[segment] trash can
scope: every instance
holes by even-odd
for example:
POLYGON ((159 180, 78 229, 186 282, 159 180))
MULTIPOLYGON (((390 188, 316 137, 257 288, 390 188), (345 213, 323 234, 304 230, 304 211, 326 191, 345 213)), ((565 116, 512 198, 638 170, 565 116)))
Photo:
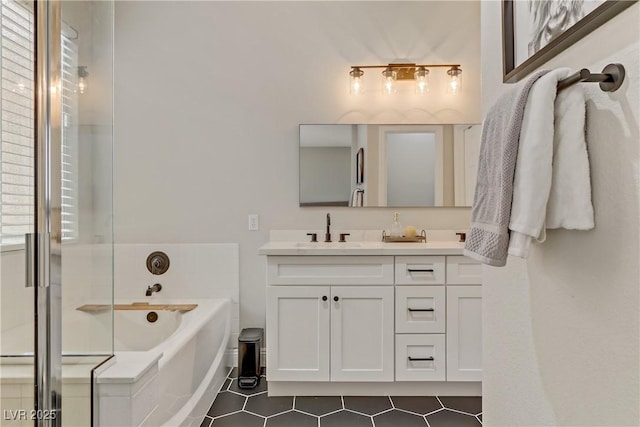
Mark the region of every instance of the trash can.
POLYGON ((260 383, 261 361, 260 355, 263 337, 263 328, 247 328, 242 330, 238 338, 238 386, 243 389, 250 389, 255 387, 260 383))

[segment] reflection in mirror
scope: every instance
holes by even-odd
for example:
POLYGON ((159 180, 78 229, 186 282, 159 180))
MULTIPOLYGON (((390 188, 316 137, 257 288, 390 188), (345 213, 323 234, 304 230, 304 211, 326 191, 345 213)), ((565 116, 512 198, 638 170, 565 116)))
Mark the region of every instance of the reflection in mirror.
POLYGON ((324 125, 300 125, 300 206, 406 207, 471 206, 474 192, 480 141, 481 126, 477 124, 435 125, 384 125, 328 124, 324 125))

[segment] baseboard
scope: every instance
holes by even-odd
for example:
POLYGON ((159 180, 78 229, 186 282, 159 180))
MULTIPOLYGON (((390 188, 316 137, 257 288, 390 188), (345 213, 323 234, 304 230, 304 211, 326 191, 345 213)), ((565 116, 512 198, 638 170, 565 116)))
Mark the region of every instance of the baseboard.
MULTIPOLYGON (((238 351, 237 347, 232 349, 227 349, 225 354, 227 365, 233 367, 237 367, 238 363, 238 351)), ((262 348, 260 354, 260 363, 262 367, 266 367, 266 348, 262 348)))

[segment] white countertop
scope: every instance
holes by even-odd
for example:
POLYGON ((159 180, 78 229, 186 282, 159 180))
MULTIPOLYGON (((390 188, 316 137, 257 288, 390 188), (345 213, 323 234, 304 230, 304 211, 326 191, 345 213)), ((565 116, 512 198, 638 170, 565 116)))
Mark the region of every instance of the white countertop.
POLYGON ((424 243, 390 243, 378 241, 363 241, 342 243, 336 242, 327 243, 321 242, 316 243, 291 241, 272 241, 258 248, 258 253, 262 255, 298 255, 302 256, 309 255, 412 255, 461 255, 465 244, 455 241, 436 241, 424 243))

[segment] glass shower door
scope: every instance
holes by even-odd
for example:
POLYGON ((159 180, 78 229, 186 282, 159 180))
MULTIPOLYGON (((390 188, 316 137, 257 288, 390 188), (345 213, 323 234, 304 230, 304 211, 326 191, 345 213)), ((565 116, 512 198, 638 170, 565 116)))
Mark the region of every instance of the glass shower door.
POLYGON ((112 72, 113 4, 109 2, 79 2, 2 0, 0 12, 1 149, 0 262, 0 426, 93 426, 92 369, 113 354, 112 163, 112 72), (88 305, 99 310, 87 311, 88 305))

